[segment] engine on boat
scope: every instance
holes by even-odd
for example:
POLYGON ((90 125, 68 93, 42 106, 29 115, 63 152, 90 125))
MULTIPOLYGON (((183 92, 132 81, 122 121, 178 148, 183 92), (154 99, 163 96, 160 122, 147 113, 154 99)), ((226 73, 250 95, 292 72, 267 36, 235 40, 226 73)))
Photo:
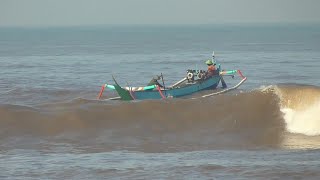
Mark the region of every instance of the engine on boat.
POLYGON ((204 70, 194 70, 188 69, 187 72, 187 78, 188 82, 192 82, 196 80, 201 80, 205 79, 206 75, 206 71, 204 70))

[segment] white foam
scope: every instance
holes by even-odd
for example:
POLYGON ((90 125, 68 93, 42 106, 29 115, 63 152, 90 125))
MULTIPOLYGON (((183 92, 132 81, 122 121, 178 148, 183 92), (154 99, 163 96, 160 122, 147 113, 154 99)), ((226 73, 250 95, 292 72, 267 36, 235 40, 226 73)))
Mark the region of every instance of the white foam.
POLYGON ((262 92, 271 92, 269 91, 273 92, 275 87, 277 86, 274 85, 264 85, 260 86, 257 90, 258 90, 262 92))
POLYGON ((308 107, 303 110, 295 110, 288 108, 282 108, 281 111, 283 112, 287 130, 292 133, 298 133, 306 135, 313 136, 320 135, 320 102, 318 102, 308 107))

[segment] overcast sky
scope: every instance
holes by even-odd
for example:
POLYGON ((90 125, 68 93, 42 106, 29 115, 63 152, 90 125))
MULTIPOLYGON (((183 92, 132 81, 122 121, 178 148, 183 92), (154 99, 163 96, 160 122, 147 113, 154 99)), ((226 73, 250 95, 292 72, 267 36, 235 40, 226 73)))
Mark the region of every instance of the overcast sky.
POLYGON ((55 26, 94 25, 117 24, 212 24, 235 23, 277 23, 281 22, 288 23, 320 23, 320 0, 0 0, 0 26, 55 26))

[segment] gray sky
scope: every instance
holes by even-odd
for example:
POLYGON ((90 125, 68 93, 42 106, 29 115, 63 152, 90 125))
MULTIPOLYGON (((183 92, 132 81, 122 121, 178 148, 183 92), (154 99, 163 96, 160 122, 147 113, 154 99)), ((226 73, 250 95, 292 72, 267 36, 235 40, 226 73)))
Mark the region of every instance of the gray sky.
POLYGON ((0 26, 63 26, 86 25, 123 24, 201 24, 244 23, 277 23, 281 22, 288 23, 307 23, 320 22, 320 0, 0 0, 0 26))

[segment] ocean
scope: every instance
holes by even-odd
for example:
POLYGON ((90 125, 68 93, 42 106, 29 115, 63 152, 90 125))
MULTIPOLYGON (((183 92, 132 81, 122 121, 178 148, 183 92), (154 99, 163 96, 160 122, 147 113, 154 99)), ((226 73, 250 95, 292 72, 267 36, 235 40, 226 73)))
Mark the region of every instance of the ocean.
MULTIPOLYGON (((257 25, 129 25, 86 27, 16 28, 0 28, 0 179, 320 179, 320 82, 319 78, 320 54, 320 24, 259 24, 257 25), (126 102, 106 99, 117 96, 115 92, 106 89, 101 100, 96 99, 102 85, 106 83, 112 84, 113 75, 121 85, 144 86, 156 75, 163 74, 165 84, 170 85, 186 76, 186 69, 206 69, 205 60, 210 59, 213 50, 215 54, 217 63, 225 70, 239 69, 249 79, 236 90, 206 98, 198 98, 213 91, 206 91, 182 98, 161 100, 151 100, 126 102)), ((240 81, 238 76, 234 78, 225 77, 226 84, 231 87, 240 81)))

